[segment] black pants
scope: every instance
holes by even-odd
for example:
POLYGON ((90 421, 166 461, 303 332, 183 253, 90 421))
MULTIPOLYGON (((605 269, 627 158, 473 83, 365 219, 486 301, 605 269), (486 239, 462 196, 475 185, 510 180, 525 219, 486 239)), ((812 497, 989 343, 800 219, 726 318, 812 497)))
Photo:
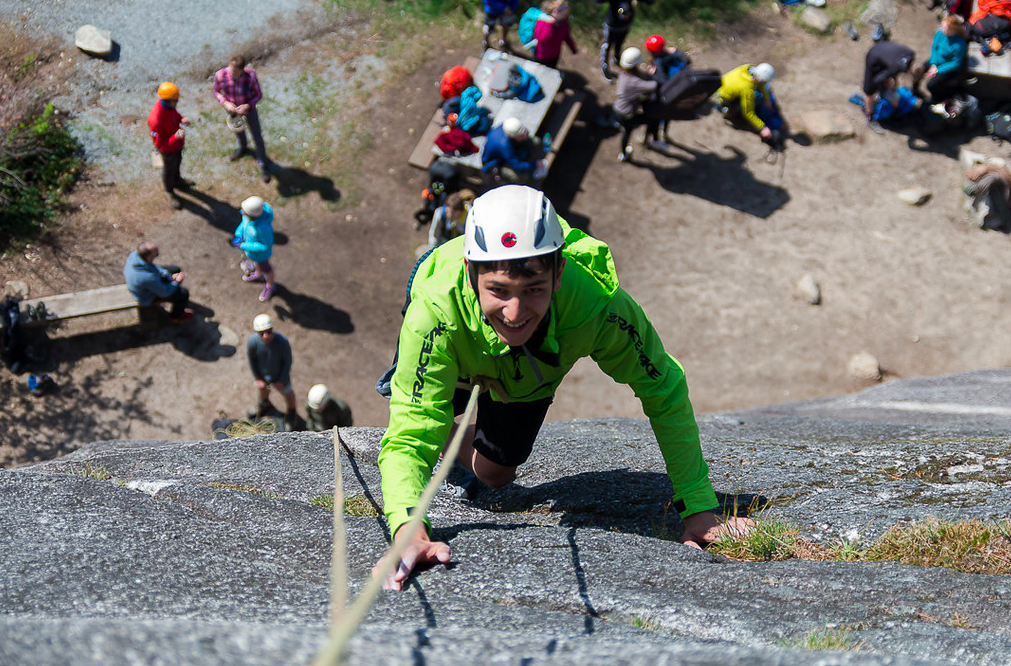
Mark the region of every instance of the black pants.
POLYGON ((927 81, 926 87, 930 97, 930 103, 937 103, 947 99, 960 92, 964 78, 964 74, 963 69, 946 74, 938 74, 927 81))
POLYGON ((604 38, 600 50, 600 63, 602 68, 608 66, 608 61, 613 58, 616 64, 621 54, 623 44, 629 32, 630 25, 619 28, 614 27, 604 22, 604 38))
POLYGON ((172 318, 180 318, 184 312, 189 303, 189 293, 187 289, 181 285, 167 298, 161 300, 173 304, 169 316, 172 318))
POLYGON ((162 177, 163 186, 166 192, 171 194, 180 184, 181 178, 180 173, 182 154, 182 150, 172 153, 161 153, 163 162, 162 177))
MULTIPOLYGON (((267 156, 256 109, 253 107, 245 117, 248 131, 252 136, 255 147, 255 155, 256 161, 261 170, 266 170, 267 166, 267 156)), ((248 144, 245 130, 242 133, 236 132, 236 136, 239 149, 244 152, 248 144)))
POLYGON ((639 126, 645 124, 646 126, 646 140, 655 140, 659 138, 659 128, 660 122, 659 118, 640 112, 628 118, 619 119, 623 130, 621 142, 621 152, 624 152, 629 142, 632 131, 639 126))

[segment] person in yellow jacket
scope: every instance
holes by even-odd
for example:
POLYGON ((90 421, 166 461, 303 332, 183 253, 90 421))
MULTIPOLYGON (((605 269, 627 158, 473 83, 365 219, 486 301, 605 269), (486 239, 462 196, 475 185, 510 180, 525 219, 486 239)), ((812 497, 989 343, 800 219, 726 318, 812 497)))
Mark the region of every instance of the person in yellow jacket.
POLYGON ((759 134, 763 141, 772 142, 782 127, 783 121, 769 84, 775 77, 775 70, 768 62, 756 65, 744 64, 723 75, 715 100, 718 107, 722 107, 723 115, 729 119, 740 117, 754 128, 759 134))
POLYGON ((713 513, 719 506, 700 447, 699 435, 681 364, 665 351, 659 336, 640 306, 619 285, 608 246, 561 221, 544 193, 524 185, 505 185, 478 196, 468 214, 464 235, 441 245, 419 263, 409 287, 409 300, 400 334, 397 360, 381 381, 380 392, 390 397, 390 418, 378 458, 386 518, 392 536, 411 543, 383 587, 400 590, 415 566, 449 562, 449 544, 430 539, 427 520, 416 532, 403 529, 454 427, 454 415, 462 414, 468 391, 458 391, 458 384, 476 381, 492 387, 477 400, 476 423, 468 427, 457 460, 481 483, 498 488, 514 480, 517 467, 526 461, 558 385, 580 357, 590 356, 612 378, 633 388, 653 429, 672 484, 672 502, 686 525, 682 543, 702 548, 727 531, 746 532, 753 523, 748 518, 719 518, 713 513))

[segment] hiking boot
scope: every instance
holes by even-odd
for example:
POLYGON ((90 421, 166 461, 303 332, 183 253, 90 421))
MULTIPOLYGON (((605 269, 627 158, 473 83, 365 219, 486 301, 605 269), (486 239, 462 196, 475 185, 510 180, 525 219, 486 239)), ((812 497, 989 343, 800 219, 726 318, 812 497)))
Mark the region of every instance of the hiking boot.
POLYGON ((242 148, 237 148, 230 154, 229 159, 231 162, 237 161, 243 157, 246 153, 246 149, 242 148))
POLYGON ((178 189, 188 192, 195 184, 194 180, 188 179, 183 178, 179 180, 178 189))
POLYGON ((271 175, 268 171, 264 170, 263 170, 261 174, 261 180, 265 183, 270 183, 271 179, 271 175))
POLYGON ((843 31, 854 41, 859 40, 859 34, 856 29, 851 22, 848 21, 843 24, 843 31))
POLYGON ((612 82, 617 78, 614 74, 609 68, 606 62, 602 62, 600 67, 603 76, 608 82, 612 82))
POLYGON ((630 162, 633 151, 632 146, 626 146, 623 150, 618 157, 619 163, 630 162))
POLYGON ((265 286, 263 290, 259 296, 259 301, 264 302, 270 299, 273 295, 274 291, 272 287, 268 285, 269 286, 265 286))
POLYGON ((252 420, 262 419, 271 411, 272 407, 269 400, 259 400, 253 410, 248 414, 248 418, 252 420))
POLYGON ((192 320, 194 316, 194 312, 190 309, 186 309, 179 317, 169 317, 168 320, 169 323, 175 325, 184 323, 192 320))
POLYGON ((877 42, 887 39, 887 34, 883 24, 877 23, 874 30, 872 34, 872 41, 877 42))
POLYGON ((296 412, 293 410, 286 412, 283 421, 284 428, 286 432, 291 432, 295 430, 296 412))

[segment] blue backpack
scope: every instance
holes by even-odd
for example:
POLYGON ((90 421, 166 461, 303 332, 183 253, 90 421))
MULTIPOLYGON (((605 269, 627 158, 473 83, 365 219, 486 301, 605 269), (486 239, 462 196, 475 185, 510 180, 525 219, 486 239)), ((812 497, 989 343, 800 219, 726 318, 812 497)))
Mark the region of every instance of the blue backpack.
POLYGON ((536 7, 531 7, 524 12, 519 21, 518 30, 518 35, 522 45, 526 49, 533 50, 536 45, 535 33, 536 23, 543 18, 547 16, 543 11, 536 7))

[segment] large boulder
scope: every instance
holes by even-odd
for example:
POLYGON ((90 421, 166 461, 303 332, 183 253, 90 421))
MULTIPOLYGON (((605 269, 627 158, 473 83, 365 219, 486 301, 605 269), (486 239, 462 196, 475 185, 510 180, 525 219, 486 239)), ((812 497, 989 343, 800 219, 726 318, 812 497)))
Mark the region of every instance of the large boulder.
MULTIPOLYGON (((1011 583, 1007 577, 892 564, 801 561, 741 564, 672 541, 680 529, 662 459, 646 420, 594 419, 546 424, 515 483, 464 502, 446 492, 438 495, 430 512, 435 536, 453 547, 453 565, 422 571, 402 593, 382 593, 349 647, 349 664, 484 663, 581 664, 847 665, 1004 664, 1011 645, 1011 583), (856 651, 828 654, 801 649, 824 632, 845 634, 856 651)), ((334 490, 332 434, 290 433, 210 442, 100 442, 53 461, 0 472, 0 664, 103 664, 306 664, 323 645, 328 614, 331 513, 317 505, 334 490)), ((766 517, 794 522, 813 540, 873 539, 891 525, 932 515, 948 518, 1007 518, 1011 505, 1006 435, 1011 424, 1011 371, 986 371, 946 377, 885 383, 852 396, 700 416, 703 446, 715 486, 727 503, 767 498, 766 517)), ((350 428, 339 431, 343 490, 359 507, 347 519, 351 593, 357 594, 389 540, 382 519, 378 469, 380 428, 350 428)))

